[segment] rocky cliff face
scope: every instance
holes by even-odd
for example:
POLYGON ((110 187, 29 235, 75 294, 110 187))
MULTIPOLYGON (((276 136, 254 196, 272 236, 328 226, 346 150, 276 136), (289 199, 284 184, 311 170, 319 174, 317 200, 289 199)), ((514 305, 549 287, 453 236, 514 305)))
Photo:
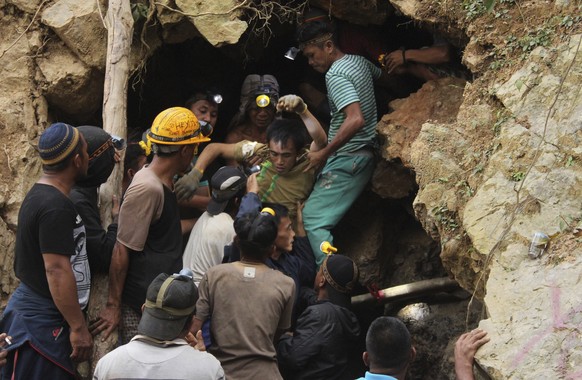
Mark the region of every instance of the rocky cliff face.
MULTIPOLYGON (((568 1, 507 0, 494 2, 489 12, 480 0, 456 2, 391 0, 389 4, 372 1, 333 1, 331 13, 354 23, 381 23, 386 14, 397 11, 444 34, 451 39, 468 41, 462 59, 476 78, 471 84, 449 78, 428 83, 417 93, 392 105, 395 111, 383 117, 377 127, 384 140, 383 159, 373 179, 373 191, 387 199, 405 199, 417 192, 411 210, 429 236, 440 245, 440 258, 448 273, 487 305, 487 317, 481 324, 492 338, 476 355, 480 364, 494 379, 559 378, 581 378, 582 344, 579 337, 582 286, 579 274, 582 267, 582 72, 580 3, 568 1), (532 235, 540 230, 552 239, 539 259, 530 259, 527 254, 532 235)), ((12 266, 17 214, 22 199, 41 171, 33 148, 40 132, 51 122, 65 116, 80 120, 100 110, 105 61, 106 31, 101 16, 107 11, 105 2, 0 0, 1 31, 0 48, 0 130, 4 139, 0 147, 0 247, 2 304, 17 285, 12 266)), ((162 1, 151 7, 145 2, 133 9, 140 15, 137 25, 149 25, 142 34, 136 33, 132 67, 137 67, 161 45, 201 36, 215 46, 237 43, 248 26, 247 9, 237 1, 208 2, 162 1)), ((374 214, 369 233, 361 243, 374 278, 381 278, 373 257, 382 247, 381 215, 374 214)), ((314 2, 327 9, 328 1, 314 2)))
MULTIPOLYGON (((572 16, 558 13, 564 4, 545 4, 546 18, 540 18, 541 4, 521 2, 523 12, 542 24, 533 35, 519 36, 517 30, 496 24, 494 19, 513 10, 505 8, 495 10, 486 35, 480 33, 478 20, 466 28, 470 39, 464 58, 468 66, 488 68, 480 72, 479 78, 464 88, 462 102, 454 122, 436 122, 429 117, 419 124, 411 112, 387 114, 379 125, 379 130, 386 138, 384 157, 389 160, 401 160, 404 166, 415 171, 419 189, 414 204, 416 214, 426 231, 441 243, 443 265, 462 285, 484 300, 488 316, 479 326, 489 331, 492 340, 478 352, 477 359, 492 378, 578 378, 581 347, 578 329, 580 322, 580 266, 582 250, 582 182, 580 161, 582 130, 581 61, 580 49, 582 35, 559 36, 548 31, 552 17, 566 24, 572 16), (539 259, 528 258, 528 251, 532 237, 537 230, 551 236, 550 244, 539 259), (486 43, 501 37, 495 33, 506 33, 502 38, 510 45, 487 47, 486 43), (497 61, 486 58, 500 53, 503 59, 497 61), (548 36, 547 44, 538 39, 543 34, 548 36), (516 56, 512 43, 520 47, 516 56)), ((403 10, 415 9, 417 15, 426 10, 426 3, 392 1, 403 10)), ((455 91, 441 98, 442 103, 455 102, 455 91)), ((424 88, 404 102, 403 108, 423 92, 424 88)))

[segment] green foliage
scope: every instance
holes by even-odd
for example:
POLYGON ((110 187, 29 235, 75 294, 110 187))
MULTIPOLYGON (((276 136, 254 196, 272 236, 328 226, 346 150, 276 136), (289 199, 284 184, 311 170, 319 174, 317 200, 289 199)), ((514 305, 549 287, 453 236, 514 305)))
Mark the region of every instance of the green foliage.
POLYGON ((466 17, 469 21, 485 13, 487 9, 482 0, 463 0, 462 6, 466 13, 466 17))
POLYGON ((447 205, 443 205, 432 208, 432 212, 434 215, 436 220, 446 229, 444 230, 452 231, 456 230, 459 226, 457 222, 454 217, 454 212, 448 210, 447 205))
POLYGON ((517 171, 517 172, 512 173, 510 177, 512 181, 516 182, 520 182, 524 180, 525 176, 525 173, 521 171, 517 171))
MULTIPOLYGON (((492 60, 489 64, 489 69, 496 70, 511 66, 526 59, 535 48, 540 47, 550 47, 555 38, 577 32, 582 22, 582 3, 577 8, 579 13, 556 15, 545 19, 542 23, 534 25, 525 24, 524 15, 519 7, 519 13, 524 24, 524 28, 515 30, 504 38, 503 43, 497 44, 493 49, 492 60)), ((511 10, 512 7, 520 5, 516 0, 496 0, 491 2, 484 0, 463 0, 463 4, 464 8, 467 13, 467 18, 471 19, 483 14, 488 10, 487 6, 491 7, 491 13, 494 18, 507 19, 516 15, 511 10)))
POLYGON ((501 130, 501 126, 511 119, 512 117, 511 113, 506 109, 501 109, 497 111, 496 116, 497 119, 493 127, 493 131, 496 136, 498 136, 501 130))
POLYGON ((457 183, 457 187, 459 188, 459 193, 469 198, 473 196, 474 195, 474 191, 470 186, 466 180, 462 180, 457 183))
POLYGON ((476 165, 472 172, 473 175, 477 174, 482 173, 484 169, 484 164, 482 163, 480 163, 476 165))
POLYGON ((487 12, 491 12, 492 11, 496 1, 494 0, 483 0, 483 4, 487 12))
POLYGON ((148 5, 141 3, 133 3, 131 4, 130 4, 132 15, 134 22, 138 22, 138 21, 146 19, 148 14, 149 9, 148 5))
POLYGON ((508 17, 509 10, 507 9, 501 9, 494 12, 494 17, 497 18, 508 18, 509 16, 508 17))
POLYGON ((527 34, 518 40, 517 41, 518 45, 524 53, 528 53, 532 51, 535 47, 541 46, 545 47, 548 46, 554 33, 553 29, 543 26, 538 28, 533 32, 527 34))
POLYGON ((582 21, 582 16, 579 15, 575 16, 569 15, 565 15, 561 20, 559 25, 562 27, 567 28, 565 29, 571 28, 582 21))
POLYGON ((565 163, 565 167, 569 167, 573 165, 574 165, 575 159, 575 157, 574 157, 570 155, 571 156, 568 156, 565 163))

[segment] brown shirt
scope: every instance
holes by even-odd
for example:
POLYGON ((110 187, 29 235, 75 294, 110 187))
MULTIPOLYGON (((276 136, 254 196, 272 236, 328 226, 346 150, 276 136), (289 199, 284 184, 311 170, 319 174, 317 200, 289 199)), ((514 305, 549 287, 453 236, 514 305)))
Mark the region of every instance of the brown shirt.
POLYGON ((137 172, 125 194, 120 211, 118 225, 117 240, 127 247, 135 251, 143 251, 148 236, 150 225, 154 222, 160 219, 164 205, 164 186, 162 182, 149 167, 146 166, 137 172))
POLYGON ((245 140, 239 143, 235 147, 235 160, 240 163, 246 159, 253 155, 257 155, 263 159, 260 172, 257 177, 257 181, 259 186, 259 197, 262 202, 278 203, 286 206, 289 210, 289 216, 295 222, 297 211, 297 201, 304 202, 311 192, 315 179, 315 169, 304 172, 309 162, 306 157, 307 150, 305 150, 295 166, 287 173, 283 174, 279 174, 269 160, 269 151, 268 146, 260 143, 245 140))
POLYGON ((201 281, 199 289, 199 299, 196 305, 196 318, 203 321, 210 318, 213 343, 208 351, 217 357, 221 363, 228 379, 282 379, 277 366, 276 351, 273 342, 276 331, 290 328, 295 288, 291 278, 262 264, 252 264, 244 262, 235 263, 223 264, 210 268, 201 281))

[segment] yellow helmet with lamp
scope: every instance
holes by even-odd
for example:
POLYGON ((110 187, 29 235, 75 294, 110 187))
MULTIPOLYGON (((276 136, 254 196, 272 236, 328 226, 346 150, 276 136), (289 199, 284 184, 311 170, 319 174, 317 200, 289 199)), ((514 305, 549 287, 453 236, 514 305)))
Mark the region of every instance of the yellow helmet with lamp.
POLYGON ((211 124, 199 122, 193 112, 183 107, 173 107, 160 112, 153 121, 152 126, 147 132, 147 138, 152 145, 153 150, 168 153, 177 151, 179 145, 186 145, 210 141, 209 135, 213 132, 211 124))

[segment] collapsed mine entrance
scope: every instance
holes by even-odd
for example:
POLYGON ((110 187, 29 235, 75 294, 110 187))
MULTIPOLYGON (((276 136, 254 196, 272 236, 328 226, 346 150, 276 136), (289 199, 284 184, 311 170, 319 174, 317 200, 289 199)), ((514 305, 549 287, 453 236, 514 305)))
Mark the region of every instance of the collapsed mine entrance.
MULTIPOLYGON (((293 44, 294 25, 277 25, 266 47, 253 34, 245 35, 239 45, 216 48, 201 38, 193 39, 177 44, 164 44, 150 57, 144 67, 131 78, 128 96, 128 137, 135 140, 149 127, 156 114, 167 107, 183 105, 195 88, 209 88, 218 90, 224 99, 220 106, 219 117, 213 136, 213 141, 222 141, 225 136, 228 124, 239 106, 240 85, 247 74, 272 74, 279 80, 281 94, 299 93, 299 81, 310 68, 301 54, 293 61, 286 59, 284 54, 293 44)), ((372 290, 423 280, 448 276, 440 260, 440 244, 429 237, 415 218, 412 205, 417 189, 416 185, 403 187, 401 199, 383 198, 372 190, 373 183, 362 195, 334 231, 335 243, 340 252, 354 258, 360 265, 362 285, 355 294, 364 294, 372 290)), ((435 293, 391 303, 375 302, 359 305, 355 309, 360 320, 363 333, 359 342, 353 347, 351 368, 346 378, 356 378, 366 371, 360 356, 364 349, 365 331, 374 318, 381 315, 399 316, 405 321, 411 332, 418 353, 409 377, 413 379, 436 378, 452 378, 453 373, 451 340, 466 329, 466 320, 472 328, 480 317, 481 307, 474 302, 472 308, 467 308, 469 295, 461 290, 454 293, 435 293)), ((407 45, 417 47, 427 45, 426 33, 411 21, 398 19, 394 25, 405 25, 416 39, 391 41, 394 49, 407 45)), ((395 162, 391 164, 414 184, 414 172, 395 162)), ((380 116, 389 111, 387 100, 379 95, 380 116)), ((405 90, 412 94, 423 84, 412 79, 405 90)), ((373 28, 378 33, 388 33, 388 26, 373 28)))

